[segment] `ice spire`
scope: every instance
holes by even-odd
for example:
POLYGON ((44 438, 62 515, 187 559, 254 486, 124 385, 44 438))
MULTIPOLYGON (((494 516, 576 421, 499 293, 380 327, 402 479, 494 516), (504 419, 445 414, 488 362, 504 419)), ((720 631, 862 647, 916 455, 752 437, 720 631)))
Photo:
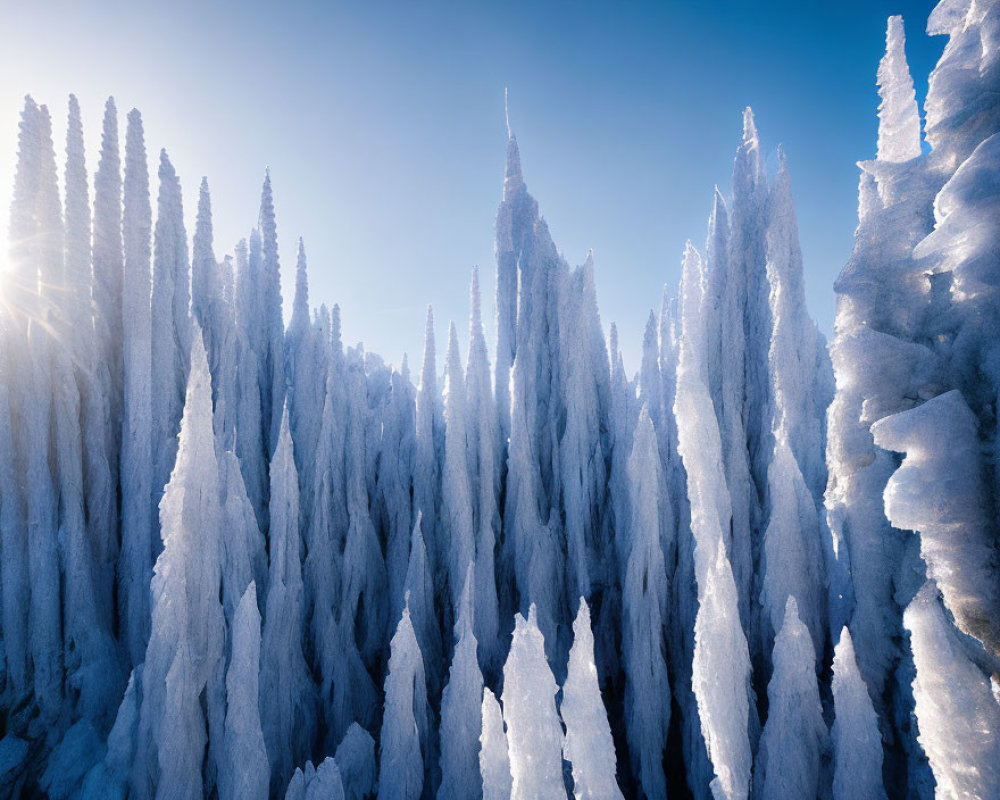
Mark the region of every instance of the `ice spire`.
POLYGON ((258 360, 262 418, 268 454, 273 453, 277 443, 285 399, 284 332, 276 224, 270 173, 269 168, 265 174, 261 197, 259 220, 260 240, 260 283, 258 287, 258 317, 254 322, 263 328, 263 340, 259 341, 258 360))
POLYGON ((774 669, 768 688, 769 710, 756 761, 754 779, 759 788, 759 796, 768 800, 798 800, 819 795, 821 761, 827 749, 827 729, 823 718, 816 676, 815 653, 808 629, 798 618, 796 599, 791 595, 787 601, 783 622, 776 638, 772 657, 774 669))
POLYGON ((429 721, 423 661, 410 618, 409 609, 405 607, 391 645, 391 652, 385 684, 385 708, 380 738, 379 795, 403 800, 417 800, 421 795, 425 778, 424 757, 426 753, 429 721))
MULTIPOLYGON (((104 724, 117 702, 122 688, 118 680, 113 634, 112 591, 116 537, 112 521, 114 515, 111 484, 105 452, 107 413, 99 382, 91 379, 95 360, 90 288, 90 225, 82 129, 78 102, 71 94, 67 138, 66 187, 65 282, 56 299, 61 307, 67 334, 53 338, 53 370, 56 466, 59 479, 65 600, 64 614, 67 676, 71 685, 79 691, 78 708, 88 719, 104 724)), ((58 192, 50 173, 49 196, 58 192)))
POLYGON ((371 735, 358 724, 354 722, 336 748, 335 759, 341 775, 344 792, 344 800, 364 800, 372 795, 377 775, 375 751, 375 743, 371 735))
POLYGON ((483 787, 483 800, 510 800, 512 784, 508 746, 500 706, 493 692, 487 687, 483 690, 482 711, 482 732, 480 738, 481 747, 479 761, 483 787))
POLYGON ((62 699, 63 663, 59 522, 59 494, 63 487, 57 470, 55 476, 48 460, 52 441, 53 381, 52 368, 58 342, 48 333, 55 318, 52 291, 61 284, 62 254, 62 221, 59 207, 55 160, 48 110, 27 97, 22 115, 14 198, 11 207, 10 256, 20 295, 12 305, 20 312, 12 375, 18 396, 12 409, 18 466, 26 497, 27 567, 30 590, 28 625, 35 698, 45 720, 52 724, 58 715, 62 699))
MULTIPOLYGON (((223 299, 224 291, 222 278, 213 248, 213 224, 210 192, 207 178, 203 177, 199 189, 199 197, 195 229, 192 248, 191 298, 193 312, 196 320, 205 333, 207 341, 213 341, 221 335, 221 331, 213 329, 218 326, 212 312, 212 302, 223 299)), ((212 355, 210 351, 210 366, 212 366, 212 355)))
POLYGON ((474 570, 471 561, 466 571, 464 585, 457 611, 458 617, 455 627, 456 643, 447 685, 444 690, 441 702, 441 783, 437 796, 438 800, 469 800, 482 797, 482 779, 479 766, 480 750, 479 736, 482 728, 482 711, 483 677, 478 664, 476 639, 473 632, 474 610, 474 570))
POLYGON ((646 405, 650 418, 654 425, 654 429, 658 430, 660 414, 660 400, 659 348, 657 322, 654 312, 650 310, 643 336, 641 368, 639 378, 639 402, 646 405))
POLYGON ((704 285, 700 255, 689 243, 685 249, 682 284, 682 333, 674 411, 678 424, 678 447, 687 475, 688 495, 691 499, 691 527, 695 542, 694 562, 699 605, 695 625, 695 645, 692 668, 692 682, 703 734, 716 776, 712 783, 713 795, 720 800, 747 800, 752 760, 748 729, 750 718, 750 664, 747 643, 737 612, 739 596, 723 538, 731 523, 731 505, 723 469, 721 441, 707 386, 706 333, 702 314, 704 285))
POLYGON ((18 479, 18 461, 15 449, 15 426, 10 411, 19 398, 14 378, 19 360, 17 353, 19 338, 7 313, 0 316, 0 413, 0 433, 0 575, 4 645, 4 666, 9 691, 16 696, 25 696, 30 688, 30 666, 28 612, 30 597, 30 579, 28 563, 28 532, 25 525, 24 501, 18 479))
MULTIPOLYGON (((573 627, 574 635, 560 710, 566 729, 563 749, 565 758, 572 766, 575 800, 622 800, 622 794, 616 782, 616 756, 606 712, 599 687, 597 669, 594 659, 594 639, 589 608, 582 597, 573 627)), ((654 695, 649 698, 651 705, 668 704, 668 698, 654 695)))
MULTIPOLYGON (((92 357, 94 323, 92 317, 91 288, 91 224, 89 208, 88 183, 80 108, 76 96, 71 94, 69 98, 66 144, 64 223, 66 290, 63 300, 70 310, 67 321, 71 324, 75 336, 80 338, 73 348, 79 360, 89 364, 92 357)), ((86 389, 78 376, 81 391, 86 389)))
POLYGON ((448 580, 451 608, 457 617, 462 591, 462 583, 466 567, 475 559, 475 538, 473 528, 472 501, 470 489, 467 452, 465 380, 460 359, 456 328, 453 322, 450 327, 446 363, 445 392, 445 452, 442 476, 442 533, 448 543, 448 580))
POLYGON ((901 163, 921 155, 920 121, 913 83, 904 52, 905 36, 902 16, 895 15, 888 18, 886 37, 886 51, 878 67, 877 79, 880 97, 878 139, 878 160, 901 163))
POLYGON ((508 126, 508 140, 506 153, 505 176, 505 198, 508 192, 513 193, 523 185, 523 181, 519 151, 516 137, 510 132, 508 126))
POLYGON ((564 792, 562 772, 562 731, 555 705, 555 695, 558 689, 546 658, 543 637, 536 620, 536 611, 532 604, 527 621, 518 613, 510 651, 504 669, 503 711, 507 729, 512 780, 511 800, 529 800, 560 797, 564 792))
POLYGON ((120 614, 125 630, 124 637, 132 665, 143 664, 150 625, 149 584, 154 548, 158 549, 152 499, 153 471, 151 372, 151 317, 150 300, 151 212, 148 171, 141 116, 135 109, 129 112, 126 134, 123 229, 125 268, 121 310, 124 334, 124 412, 122 436, 121 480, 122 496, 122 546, 118 573, 120 614))
POLYGON ((315 325, 310 320, 307 263, 304 241, 300 238, 298 244, 295 296, 292 317, 284 339, 284 355, 291 429, 301 489, 302 526, 304 530, 313 514, 317 443, 324 404, 325 386, 330 353, 328 332, 322 329, 318 319, 315 325))
POLYGON ((256 585, 251 582, 239 603, 233 625, 232 655, 226 678, 227 707, 225 725, 226 770, 220 778, 220 797, 224 800, 264 800, 268 797, 269 769, 259 713, 259 669, 261 644, 260 615, 257 608, 256 585))
POLYGON ((235 247, 236 277, 234 292, 233 307, 237 360, 238 405, 236 410, 235 445, 248 494, 262 529, 266 529, 267 457, 261 406, 260 381, 260 370, 257 358, 256 341, 258 327, 256 323, 256 297, 259 281, 251 265, 248 243, 242 239, 235 247))
POLYGON ((834 653, 832 687, 836 717, 832 729, 834 763, 833 800, 887 800, 882 777, 883 746, 877 718, 867 687, 858 670, 853 643, 849 630, 844 626, 834 653))
POLYGON ((648 406, 644 404, 641 410, 628 467, 631 489, 631 527, 629 553, 623 588, 623 648, 626 679, 625 696, 626 727, 633 769, 648 800, 664 800, 666 793, 665 779, 662 762, 670 716, 670 691, 665 660, 663 635, 668 591, 664 559, 660 544, 660 472, 659 455, 648 406))
POLYGON ((497 263, 496 270, 496 328, 497 334, 495 368, 495 389, 499 420, 501 444, 507 441, 510 434, 511 395, 510 390, 511 371, 516 354, 517 342, 519 275, 529 262, 534 245, 535 224, 538 220, 538 206, 526 190, 521 172, 521 164, 516 137, 512 134, 508 136, 503 197, 497 213, 495 246, 497 263))
POLYGON ((295 291, 292 316, 289 328, 301 331, 308 329, 309 323, 309 299, 308 278, 306 254, 303 240, 301 236, 298 240, 295 291))
POLYGON ((270 472, 271 483, 269 541, 270 564, 263 636, 261 674, 261 713, 263 732, 271 768, 271 791, 285 784, 297 763, 302 763, 308 752, 314 717, 312 685, 303 653, 303 584, 301 570, 299 520, 299 491, 288 424, 288 415, 285 409, 270 472))
POLYGON ((473 513, 475 537, 475 609, 474 629, 479 646, 480 661, 488 674, 496 674, 501 666, 502 653, 499 642, 499 615, 496 579, 495 549, 499 524, 498 503, 499 464, 497 456, 498 428, 486 342, 482 323, 478 267, 473 269, 471 292, 470 346, 466 374, 468 413, 467 437, 473 497, 473 513))
POLYGON ((189 282, 187 239, 184 224, 180 182, 165 150, 160 151, 158 211, 154 235, 153 280, 151 307, 152 331, 152 382, 153 444, 156 461, 153 488, 155 501, 170 474, 176 452, 176 436, 182 413, 190 347, 189 282))
POLYGON ((405 353, 400 370, 393 369, 390 379, 390 395, 383 427, 379 458, 378 494, 380 502, 384 503, 386 535, 385 554, 389 593, 389 621, 391 626, 400 617, 404 603, 404 588, 413 523, 412 492, 414 478, 415 426, 415 390, 409 377, 405 353))
MULTIPOLYGON (((405 577, 404 592, 405 604, 409 611, 421 651, 425 656, 425 662, 433 667, 439 663, 443 657, 441 636, 435 613, 433 577, 429 570, 425 541, 422 531, 422 516, 419 511, 412 531, 408 564, 405 577)), ((439 685, 437 675, 437 669, 433 669, 428 676, 428 688, 432 696, 436 696, 439 685)))
MULTIPOLYGON (((99 161, 94 180, 93 237, 92 253, 94 318, 98 358, 98 374, 112 421, 121 419, 123 399, 123 293, 124 267, 123 254, 122 179, 117 116, 114 98, 110 96, 105 105, 99 161)), ((122 431, 113 423, 107 427, 107 447, 112 484, 118 480, 118 462, 122 431)))
POLYGON ((439 400, 437 385, 433 308, 428 306, 425 329, 424 353, 416 404, 416 444, 414 474, 414 509, 420 512, 423 520, 422 528, 432 573, 436 574, 438 562, 444 555, 437 552, 438 524, 438 510, 440 499, 440 464, 438 455, 443 423, 440 417, 439 400))
POLYGON ((192 368, 187 389, 176 463, 160 505, 163 548, 157 561, 150 592, 153 603, 151 634, 142 673, 142 702, 132 788, 139 799, 164 795, 167 789, 181 797, 200 797, 203 791, 202 766, 205 754, 207 722, 201 699, 210 678, 215 674, 224 649, 225 623, 220 599, 222 512, 219 501, 219 470, 213 435, 210 374, 201 335, 197 330, 190 357, 192 368))

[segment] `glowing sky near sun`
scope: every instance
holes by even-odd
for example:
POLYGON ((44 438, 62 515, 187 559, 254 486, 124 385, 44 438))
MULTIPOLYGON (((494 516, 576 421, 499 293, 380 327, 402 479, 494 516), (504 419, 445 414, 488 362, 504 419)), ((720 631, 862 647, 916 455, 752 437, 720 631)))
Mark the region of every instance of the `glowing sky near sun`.
POLYGON ((502 3, 115 2, 39 2, 6 7, 0 37, 0 203, 9 199, 21 96, 28 92, 52 108, 61 151, 67 92, 75 92, 82 103, 91 172, 95 168, 103 101, 114 93, 122 117, 133 105, 143 110, 152 170, 160 147, 166 147, 181 177, 191 233, 198 181, 207 174, 213 192, 217 254, 221 257, 254 224, 263 168, 272 167, 287 303, 291 300, 295 239, 304 236, 309 257, 312 302, 341 303, 346 341, 359 341, 397 364, 404 350, 419 362, 426 305, 433 302, 440 341, 454 318, 465 336, 470 268, 482 264, 485 293, 492 293, 493 223, 502 185, 505 131, 503 89, 509 86, 511 126, 519 138, 526 180, 570 264, 579 264, 593 247, 603 321, 618 323, 629 370, 635 370, 646 315, 659 304, 663 283, 676 284, 684 239, 702 243, 714 184, 727 188, 744 105, 752 104, 767 152, 782 142, 789 159, 800 225, 810 309, 828 333, 833 325, 833 280, 849 254, 856 217, 857 160, 874 155, 877 98, 873 82, 889 13, 906 17, 908 55, 921 101, 928 72, 944 45, 921 31, 933 2, 802 2, 629 3, 508 2, 502 3))

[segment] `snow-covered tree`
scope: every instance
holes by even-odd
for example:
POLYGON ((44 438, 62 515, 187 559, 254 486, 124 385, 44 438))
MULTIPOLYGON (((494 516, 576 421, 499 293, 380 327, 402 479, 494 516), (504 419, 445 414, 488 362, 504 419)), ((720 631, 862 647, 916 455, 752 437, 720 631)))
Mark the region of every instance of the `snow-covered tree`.
POLYGON ((425 779, 424 757, 426 753, 429 719, 423 661, 411 621, 408 608, 404 607, 402 616, 392 641, 385 688, 385 707, 380 738, 379 796, 416 800, 421 796, 425 779))
POLYGON ((577 800, 620 800, 623 796, 616 782, 616 756, 606 712, 598 683, 598 675, 594 657, 594 640, 589 609, 582 597, 578 613, 573 625, 574 639, 570 653, 566 680, 562 688, 560 711, 566 730, 563 747, 565 759, 572 765, 574 795, 577 800))
POLYGON ((547 661, 543 636, 538 626, 535 609, 532 605, 527 619, 517 615, 510 651, 504 669, 503 714, 506 725, 512 783, 511 800, 545 797, 560 797, 564 792, 562 769, 562 730, 555 706, 555 696, 558 688, 547 661))

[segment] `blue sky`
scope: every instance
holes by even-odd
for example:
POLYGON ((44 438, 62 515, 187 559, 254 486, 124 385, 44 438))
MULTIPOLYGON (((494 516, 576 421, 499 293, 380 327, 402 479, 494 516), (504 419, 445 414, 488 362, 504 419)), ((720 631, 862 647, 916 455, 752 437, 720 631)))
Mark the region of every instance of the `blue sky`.
POLYGON ((838 2, 523 2, 191 2, 53 2, 38 0, 7 7, 0 38, 0 200, 9 198, 21 98, 26 92, 52 108, 61 150, 67 93, 75 91, 83 107, 91 170, 95 169, 103 100, 113 93, 122 118, 133 105, 143 112, 151 157, 166 146, 181 177, 191 227, 199 178, 207 174, 213 192, 217 252, 221 257, 254 223, 264 167, 272 168, 287 306, 291 300, 296 238, 304 236, 310 264, 311 300, 342 306, 345 337, 398 363, 404 351, 419 362, 426 305, 433 302, 441 351, 449 319, 458 322, 464 354, 469 273, 479 263, 486 294, 493 291, 493 225, 502 187, 505 143, 504 88, 509 88, 511 125, 520 143, 525 178, 569 263, 579 264, 593 247, 602 319, 618 322, 629 371, 636 369, 643 327, 665 284, 676 285, 684 240, 702 243, 714 184, 727 191, 744 105, 752 105, 767 153, 781 143, 788 155, 800 224, 810 310, 827 333, 833 329, 833 281, 849 254, 856 220, 857 161, 875 154, 877 96, 874 82, 888 14, 904 14, 908 54, 920 100, 945 40, 923 34, 931 3, 842 0, 838 2))

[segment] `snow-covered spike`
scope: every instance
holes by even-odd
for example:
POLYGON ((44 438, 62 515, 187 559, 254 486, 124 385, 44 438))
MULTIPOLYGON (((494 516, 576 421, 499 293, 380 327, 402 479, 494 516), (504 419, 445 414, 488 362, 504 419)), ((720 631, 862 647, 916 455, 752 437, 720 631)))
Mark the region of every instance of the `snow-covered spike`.
POLYGON ((190 360, 191 334, 190 305, 190 271, 180 181, 165 149, 161 149, 158 173, 159 185, 154 240, 151 306, 151 356, 153 365, 151 397, 153 418, 153 444, 155 460, 153 479, 153 496, 156 501, 168 479, 176 456, 176 437, 182 413, 190 360))
POLYGON ((536 607, 532 603, 527 621, 518 613, 510 651, 504 670, 503 713, 507 729, 512 781, 511 800, 533 800, 537 798, 559 797, 564 791, 562 772, 562 731, 555 705, 555 696, 558 688, 546 659, 544 639, 538 627, 536 607))
POLYGON ((628 557, 622 594, 623 614, 623 651, 626 680, 625 695, 626 730, 633 770, 646 797, 652 800, 663 800, 666 796, 665 778, 662 763, 670 717, 671 696, 664 654, 665 645, 663 635, 666 621, 667 587, 666 568, 661 547, 660 514, 660 487, 662 479, 657 442, 647 403, 643 404, 634 436, 633 450, 628 463, 630 487, 631 524, 627 545, 628 557))
POLYGON ((306 253, 302 236, 298 240, 295 288, 292 317, 289 328, 293 330, 304 330, 308 328, 309 322, 309 300, 308 273, 306 253))
POLYGON ((483 800, 510 800, 512 784, 508 746, 500 705, 492 691, 488 687, 483 690, 482 711, 482 732, 480 738, 481 747, 479 759, 483 788, 483 800))
POLYGON ((906 161, 921 155, 920 120, 913 82, 905 56, 905 35, 902 16, 894 15, 888 18, 886 34, 886 51, 878 67, 877 78, 880 96, 878 138, 878 160, 896 162, 906 161))
POLYGON ((232 654, 226 677, 226 703, 225 736, 226 768, 219 778, 221 800, 267 800, 270 774, 264 740, 261 728, 259 706, 259 670, 261 639, 260 616, 257 605, 256 584, 251 582, 240 601, 236 611, 232 634, 232 654))
POLYGON ((461 800, 481 797, 483 781, 480 772, 480 747, 479 736, 482 729, 482 709, 483 677, 477 661, 477 644, 473 629, 473 606, 474 566, 468 563, 455 630, 457 640, 450 670, 448 683, 443 692, 441 703, 440 750, 441 782, 437 795, 438 800, 461 800))
POLYGON ((481 298, 479 268, 477 264, 472 270, 470 292, 470 331, 474 332, 480 330, 482 325, 481 298))
POLYGON ((445 394, 445 440, 442 485, 441 532, 448 545, 447 578, 451 608, 457 617, 466 567, 475 560, 475 534, 473 528, 472 500, 468 464, 467 439, 466 390, 455 323, 450 324, 446 361, 445 394))
POLYGON ((225 622, 221 601, 221 521, 219 471, 212 426, 211 380, 200 329, 196 327, 190 352, 191 368, 180 430, 176 463, 160 504, 163 549, 158 558, 150 590, 153 603, 151 632, 143 670, 142 701, 132 785, 136 797, 151 798, 167 786, 191 798, 203 792, 202 766, 207 740, 207 722, 201 699, 210 679, 217 673, 225 646, 225 622))
POLYGON ((511 133, 508 139, 506 154, 505 177, 504 187, 506 198, 508 191, 512 192, 523 185, 523 181, 520 156, 516 136, 511 133))
POLYGON ((833 787, 833 800, 887 800, 882 778, 883 746, 877 718, 868 689, 858 669, 852 638, 848 628, 844 626, 834 653, 832 688, 834 699, 835 719, 832 730, 834 766, 833 787))
POLYGON ((918 739, 934 773, 937 796, 983 798, 1000 796, 1000 707, 995 700, 989 679, 969 656, 957 632, 948 620, 934 581, 927 581, 904 612, 904 625, 909 632, 916 672, 913 682, 915 713, 919 729, 918 739))
POLYGON ((380 738, 379 794, 401 800, 417 800, 421 795, 425 779, 424 757, 427 752, 427 741, 429 721, 423 661, 410 617, 409 608, 405 607, 390 646, 391 651, 385 683, 385 708, 380 738))
POLYGON ((210 190, 207 178, 203 176, 199 189, 199 197, 192 251, 191 278, 191 292, 192 310, 196 320, 203 330, 209 329, 212 324, 210 317, 210 304, 215 297, 222 297, 223 293, 222 279, 213 249, 213 225, 210 190))
POLYGON ((303 588, 299 523, 299 489, 286 408, 284 404, 276 449, 270 467, 269 575, 262 640, 261 687, 261 720, 271 770, 271 790, 272 794, 287 781, 296 763, 302 763, 309 749, 314 723, 314 690, 303 653, 303 588))
MULTIPOLYGON (((606 712, 600 691, 597 669, 594 659, 594 639, 589 608, 582 597, 573 627, 574 639, 570 654, 566 680, 563 686, 560 713, 566 728, 564 743, 564 756, 572 767, 575 800, 621 800, 623 796, 616 782, 616 756, 606 712)), ((650 703, 654 705, 667 702, 665 698, 657 698, 650 703)))
POLYGON ((772 657, 774 669, 768 688, 769 711, 755 765, 754 779, 759 797, 777 800, 797 800, 818 795, 822 760, 827 748, 827 729, 823 719, 815 668, 815 653, 809 631, 799 618, 795 596, 788 596, 783 622, 776 638, 772 657))
POLYGON ((344 800, 362 800, 370 796, 374 788, 377 775, 375 753, 375 742, 369 733, 357 723, 353 723, 338 746, 334 757, 339 769, 344 791, 344 800))
MULTIPOLYGON (((119 613, 124 625, 127 651, 133 666, 145 661, 150 621, 149 588, 156 533, 153 503, 153 430, 151 389, 151 275, 150 271, 152 214, 149 191, 149 178, 141 114, 134 109, 128 113, 125 153, 125 167, 121 230, 124 243, 124 268, 121 301, 121 317, 123 321, 123 383, 125 400, 121 441, 122 545, 119 561, 119 613)), ((95 212, 95 238, 97 234, 97 220, 95 212)))

